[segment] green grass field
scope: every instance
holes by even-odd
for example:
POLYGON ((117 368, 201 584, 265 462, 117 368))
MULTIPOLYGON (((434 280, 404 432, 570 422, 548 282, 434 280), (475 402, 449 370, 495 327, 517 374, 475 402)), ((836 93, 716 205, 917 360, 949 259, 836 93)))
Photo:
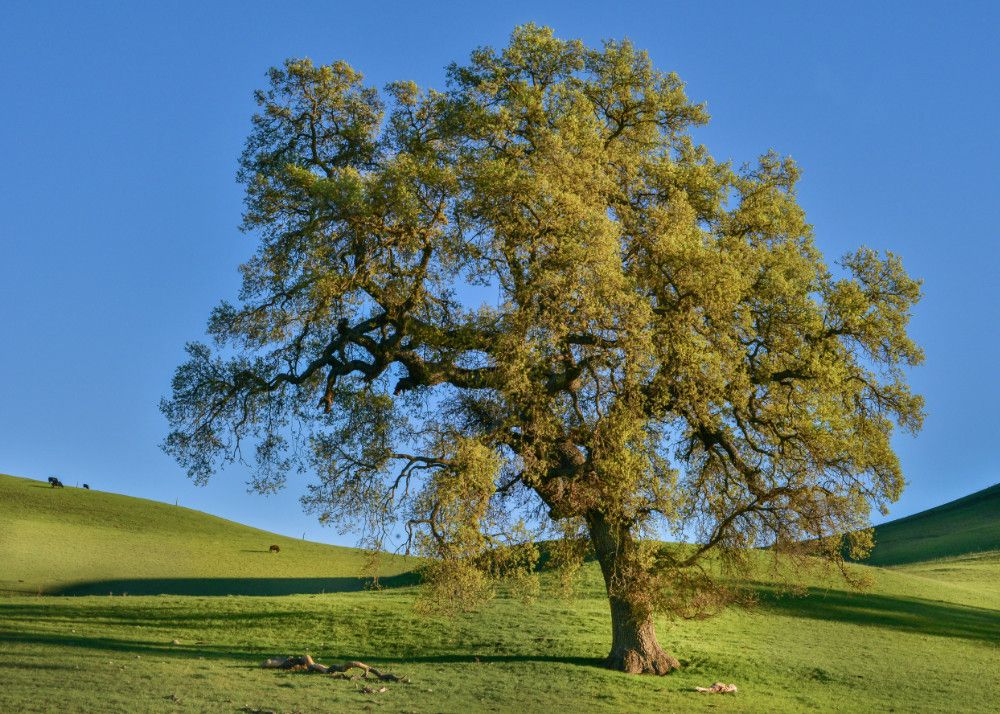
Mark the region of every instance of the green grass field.
POLYGON ((764 569, 752 585, 761 598, 754 609, 733 608, 707 621, 659 622, 660 641, 682 660, 683 669, 664 678, 626 676, 600 668, 610 637, 607 607, 596 567, 584 568, 578 597, 567 601, 548 594, 531 606, 502 596, 476 614, 452 620, 420 618, 413 609, 416 591, 405 573, 412 564, 401 558, 386 562, 385 589, 370 592, 358 574, 364 558, 357 551, 287 539, 182 508, 92 491, 49 489, 45 483, 0 476, 0 589, 9 595, 0 599, 0 711, 120 712, 357 711, 411 712, 532 711, 624 712, 749 711, 941 712, 994 711, 1000 692, 1000 543, 990 553, 955 545, 948 556, 887 568, 853 567, 873 575, 876 584, 867 592, 857 593, 828 578, 813 577, 807 597, 777 594, 764 569), (411 678, 410 684, 388 684, 385 692, 364 693, 367 682, 258 669, 264 657, 305 653, 327 663, 358 659, 411 678), (719 680, 738 684, 738 695, 703 695, 691 690, 719 680), (272 542, 281 546, 280 555, 265 552, 272 542))
POLYGON ((1000 483, 965 497, 907 517, 891 521, 876 528, 876 546, 866 563, 880 566, 912 563, 996 549, 1000 548, 1000 483))
MULTIPOLYGON (((283 537, 186 508, 119 495, 73 488, 52 489, 47 483, 0 475, 0 543, 4 567, 0 569, 0 593, 71 595, 98 594, 275 595, 363 590, 368 581, 360 577, 366 558, 360 551, 283 537), (268 551, 271 544, 281 547, 278 555, 268 551)), ((380 570, 391 584, 413 566, 402 557, 385 557, 380 570)))

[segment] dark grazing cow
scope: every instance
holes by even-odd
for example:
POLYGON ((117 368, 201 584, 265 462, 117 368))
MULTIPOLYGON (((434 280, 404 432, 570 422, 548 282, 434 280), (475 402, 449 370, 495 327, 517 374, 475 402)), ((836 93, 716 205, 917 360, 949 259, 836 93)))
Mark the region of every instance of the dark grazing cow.
POLYGON ((272 544, 268 550, 272 553, 278 553, 280 552, 280 548, 278 545, 272 544))
POLYGON ((90 488, 88 484, 86 483, 84 483, 83 486, 83 488, 89 490, 90 488))
POLYGON ((60 480, 53 476, 49 476, 48 480, 50 487, 54 488, 58 487, 59 488, 63 488, 64 486, 60 480))

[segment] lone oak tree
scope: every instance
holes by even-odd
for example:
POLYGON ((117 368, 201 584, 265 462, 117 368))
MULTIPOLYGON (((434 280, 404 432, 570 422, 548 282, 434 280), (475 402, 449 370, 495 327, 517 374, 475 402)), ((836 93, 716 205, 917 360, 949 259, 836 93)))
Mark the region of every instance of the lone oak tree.
POLYGON ((793 162, 770 152, 743 170, 716 161, 688 133, 708 120, 704 107, 688 100, 678 76, 657 71, 627 40, 592 49, 530 24, 514 30, 508 48, 475 50, 468 65, 449 67, 447 92, 423 91, 406 81, 377 92, 343 61, 322 67, 300 59, 271 70, 239 167, 247 198, 243 227, 259 236, 259 250, 244 266, 240 304, 221 303, 208 324, 217 346, 192 343, 162 407, 173 428, 164 445, 199 481, 253 443, 254 486, 262 492, 279 487, 290 470, 313 470, 316 476, 302 502, 322 519, 360 530, 375 549, 396 532, 431 560, 430 588, 446 599, 484 593, 491 577, 529 572, 536 550, 524 544, 547 523, 553 560, 570 569, 589 551, 599 560, 611 603, 613 669, 663 674, 679 665, 656 641, 653 613, 698 611, 715 599, 708 559, 738 566, 759 545, 777 554, 811 553, 831 562, 870 546, 869 513, 898 498, 904 481, 889 440, 895 424, 915 432, 922 421, 922 400, 910 392, 902 371, 923 357, 905 330, 920 289, 895 256, 862 249, 844 258, 835 274, 825 264, 793 193, 798 172, 793 162), (658 544, 648 536, 667 530, 687 536, 687 544, 658 544))

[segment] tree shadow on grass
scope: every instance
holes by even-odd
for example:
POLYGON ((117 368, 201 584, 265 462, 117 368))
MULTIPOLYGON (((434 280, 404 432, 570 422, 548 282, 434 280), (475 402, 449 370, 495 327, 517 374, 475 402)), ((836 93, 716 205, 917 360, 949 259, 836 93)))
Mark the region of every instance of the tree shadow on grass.
MULTIPOLYGON (((57 647, 61 650, 76 648, 113 653, 182 659, 227 660, 241 662, 232 666, 243 669, 256 669, 264 659, 275 656, 299 655, 303 652, 276 652, 273 647, 261 648, 246 645, 220 644, 205 642, 175 645, 162 640, 131 640, 109 637, 47 632, 32 632, 16 631, 0 628, 0 637, 4 642, 57 647)), ((603 658, 536 654, 480 655, 469 653, 451 653, 417 656, 401 653, 397 656, 386 656, 385 652, 371 652, 362 647, 351 651, 325 652, 317 656, 317 661, 329 664, 358 660, 380 667, 425 664, 449 664, 468 665, 529 663, 560 664, 582 667, 605 669, 603 658)), ((32 667, 56 668, 56 666, 26 664, 22 662, 8 663, 0 662, 0 666, 13 668, 32 667)))
POLYGON ((23 661, 11 662, 6 662, 0 661, 0 669, 12 669, 21 670, 25 669, 42 670, 72 670, 76 669, 73 665, 44 662, 27 662, 23 661))
MULTIPOLYGON (((395 658, 387 658, 383 656, 370 657, 370 663, 438 664, 495 664, 518 663, 556 663, 584 667, 607 669, 604 658, 555 655, 512 654, 508 655, 487 654, 481 655, 456 653, 424 656, 402 656, 395 658)), ((337 661, 335 657, 332 661, 337 661)))
POLYGON ((0 636, 6 643, 16 643, 53 646, 61 649, 70 648, 80 648, 98 650, 106 652, 119 652, 149 656, 215 659, 237 659, 262 658, 262 653, 251 648, 216 645, 208 643, 198 643, 190 645, 172 645, 169 641, 129 640, 110 637, 102 637, 42 632, 29 632, 0 629, 0 636))
POLYGON ((865 592, 856 592, 810 587, 806 597, 781 592, 772 586, 758 584, 755 588, 762 605, 772 612, 789 616, 849 623, 922 634, 1000 643, 1000 611, 951 603, 914 598, 895 597, 865 592))
MULTIPOLYGON (((277 596, 301 594, 317 594, 360 591, 372 588, 372 579, 357 577, 334 577, 330 578, 180 578, 103 580, 72 584, 45 592, 49 595, 78 596, 89 595, 181 595, 214 596, 241 595, 248 596, 277 596)), ((413 572, 379 578, 378 583, 381 588, 395 588, 415 585, 420 577, 413 572)))
POLYGON ((370 626, 374 613, 379 613, 376 593, 349 600, 331 599, 332 610, 320 599, 316 605, 284 610, 256 604, 253 600, 233 601, 231 606, 205 608, 205 601, 178 599, 138 599, 117 597, 86 600, 50 597, 0 601, 0 642, 25 646, 43 657, 50 648, 64 653, 72 650, 153 658, 195 660, 199 657, 244 669, 257 667, 265 658, 303 654, 310 650, 317 660, 328 664, 359 660, 380 667, 403 670, 407 665, 558 664, 576 667, 603 668, 603 659, 535 651, 526 643, 503 646, 492 637, 468 636, 450 645, 435 645, 419 637, 400 637, 401 633, 418 624, 394 605, 384 611, 390 629, 349 642, 342 639, 317 647, 312 633, 317 628, 345 628, 349 631, 370 626), (374 609, 362 606, 370 596, 374 609))
POLYGON ((2 626, 25 622, 29 627, 38 623, 44 623, 50 626, 62 626, 78 622, 97 622, 110 627, 120 626, 168 629, 179 633, 185 630, 198 630, 214 623, 223 623, 227 626, 255 626, 262 620, 275 624, 300 619, 306 615, 300 611, 249 610, 239 611, 222 611, 212 608, 195 611, 187 603, 144 601, 116 597, 105 599, 107 605, 77 605, 73 598, 45 598, 16 602, 0 600, 0 636, 8 629, 2 626))

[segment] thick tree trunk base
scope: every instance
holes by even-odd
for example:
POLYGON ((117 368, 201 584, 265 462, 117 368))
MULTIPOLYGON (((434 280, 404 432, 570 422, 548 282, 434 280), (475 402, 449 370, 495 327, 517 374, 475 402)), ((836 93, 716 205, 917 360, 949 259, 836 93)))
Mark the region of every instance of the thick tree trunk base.
POLYGON ((606 663, 609 668, 631 674, 646 674, 665 675, 681 666, 679 661, 662 649, 657 640, 652 608, 645 598, 641 588, 648 586, 643 577, 635 578, 636 573, 643 575, 642 566, 637 564, 638 545, 631 535, 628 526, 613 526, 601 512, 588 513, 587 520, 593 546, 602 570, 609 599, 612 630, 612 647, 606 663))
POLYGON ((680 667, 680 662, 661 647, 656 637, 654 621, 650 613, 638 616, 627 602, 612 596, 611 601, 612 627, 612 647, 606 663, 610 668, 632 674, 646 674, 665 675, 680 667))
POLYGON ((634 649, 630 649, 623 652, 612 652, 606 661, 609 668, 631 674, 642 674, 665 675, 676 669, 680 668, 679 660, 662 650, 651 652, 644 652, 634 649))

